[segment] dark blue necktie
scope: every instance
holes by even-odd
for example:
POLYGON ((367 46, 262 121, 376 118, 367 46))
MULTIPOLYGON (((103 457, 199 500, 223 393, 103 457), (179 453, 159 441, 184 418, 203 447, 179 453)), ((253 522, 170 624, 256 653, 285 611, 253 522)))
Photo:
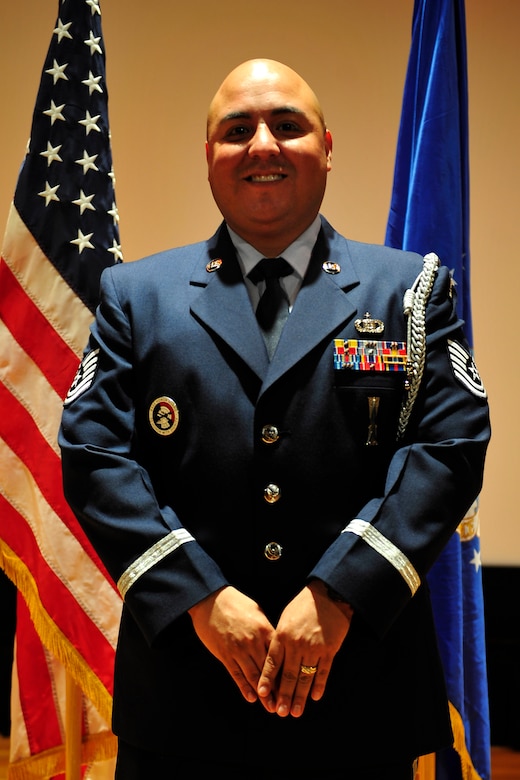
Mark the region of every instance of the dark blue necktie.
POLYGON ((256 310, 256 317, 263 334, 270 360, 271 359, 278 343, 284 325, 289 313, 289 302, 287 296, 280 283, 280 277, 286 276, 292 273, 292 266, 284 258, 263 258, 247 276, 256 284, 261 281, 265 281, 265 290, 261 297, 256 310))

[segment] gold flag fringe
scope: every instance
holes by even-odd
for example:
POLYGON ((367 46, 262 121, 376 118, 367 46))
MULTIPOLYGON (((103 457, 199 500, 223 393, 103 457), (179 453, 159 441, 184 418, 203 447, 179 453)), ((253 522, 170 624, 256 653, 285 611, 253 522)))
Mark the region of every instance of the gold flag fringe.
POLYGON ((482 780, 481 775, 475 769, 466 745, 464 724, 461 715, 451 702, 449 702, 449 708, 452 728, 454 736, 454 748, 458 754, 461 762, 462 780, 482 780))
POLYGON ((0 539, 0 566, 15 585, 22 595, 27 604, 32 621, 43 644, 62 664, 83 692, 86 697, 91 701, 107 724, 111 724, 112 708, 112 698, 109 692, 78 651, 70 642, 46 611, 41 601, 37 585, 31 573, 26 565, 4 541, 0 539))
MULTIPOLYGON (((62 745, 8 765, 8 780, 32 780, 46 778, 51 778, 59 774, 65 773, 66 767, 66 755, 65 746, 62 745)), ((111 759, 116 755, 117 747, 116 737, 111 733, 106 733, 89 736, 82 744, 82 765, 88 765, 97 762, 111 759)))

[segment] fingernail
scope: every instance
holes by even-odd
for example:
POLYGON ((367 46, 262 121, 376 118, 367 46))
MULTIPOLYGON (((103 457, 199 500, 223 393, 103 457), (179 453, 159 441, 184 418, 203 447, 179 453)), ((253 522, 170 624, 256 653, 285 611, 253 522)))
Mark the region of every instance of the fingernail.
POLYGON ((269 688, 266 684, 262 684, 258 689, 258 695, 264 698, 269 694, 269 688))

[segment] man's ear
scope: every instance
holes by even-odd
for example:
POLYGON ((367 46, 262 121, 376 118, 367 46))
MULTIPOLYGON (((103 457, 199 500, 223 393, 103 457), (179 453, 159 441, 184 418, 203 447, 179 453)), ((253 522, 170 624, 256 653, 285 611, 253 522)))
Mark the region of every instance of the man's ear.
POLYGON ((330 171, 332 166, 332 148, 333 146, 332 135, 328 129, 325 132, 325 144, 327 152, 327 170, 330 171))

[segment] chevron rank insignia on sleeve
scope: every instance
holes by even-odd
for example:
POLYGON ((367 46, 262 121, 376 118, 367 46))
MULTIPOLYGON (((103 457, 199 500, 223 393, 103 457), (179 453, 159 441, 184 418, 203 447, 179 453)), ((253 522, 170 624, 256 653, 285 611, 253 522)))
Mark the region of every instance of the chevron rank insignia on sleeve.
POLYGON ((457 381, 476 396, 483 399, 487 398, 487 394, 474 360, 469 351, 459 343, 448 339, 448 353, 454 375, 457 381))

